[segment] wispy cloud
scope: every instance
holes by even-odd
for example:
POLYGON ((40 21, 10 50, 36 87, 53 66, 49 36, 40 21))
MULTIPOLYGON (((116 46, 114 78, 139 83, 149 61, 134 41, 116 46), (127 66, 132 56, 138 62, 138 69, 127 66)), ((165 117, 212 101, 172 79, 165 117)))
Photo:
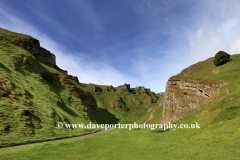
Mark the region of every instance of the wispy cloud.
POLYGON ((208 8, 205 13, 203 17, 197 19, 199 28, 190 32, 189 37, 189 41, 191 48, 190 54, 193 61, 195 63, 199 61, 204 60, 215 55, 218 51, 223 50, 231 54, 240 54, 240 35, 240 14, 239 10, 240 2, 236 0, 231 1, 221 1, 221 3, 218 1, 209 1, 207 4, 208 8))
POLYGON ((85 54, 79 53, 71 53, 66 47, 61 44, 59 44, 55 41, 37 29, 27 22, 15 16, 11 10, 7 10, 0 7, 0 27, 16 32, 21 33, 27 34, 40 40, 41 46, 47 49, 56 55, 56 62, 59 67, 65 70, 68 70, 69 74, 71 74, 78 77, 80 82, 85 83, 92 83, 104 85, 112 85, 116 86, 121 84, 126 83, 130 80, 122 74, 115 69, 103 62, 97 60, 93 60, 85 54))
POLYGON ((126 83, 130 83, 131 87, 142 86, 149 87, 156 92, 164 91, 168 78, 178 73, 183 69, 194 63, 208 58, 215 55, 219 50, 223 50, 231 54, 238 54, 240 50, 240 9, 239 11, 240 2, 236 0, 226 1, 192 1, 184 0, 180 1, 134 0, 128 1, 120 4, 114 1, 99 4, 97 0, 95 1, 59 1, 58 8, 64 6, 64 11, 58 12, 57 7, 49 3, 50 6, 44 7, 40 1, 27 4, 16 12, 16 8, 12 10, 0 2, 0 27, 13 31, 30 35, 40 40, 41 46, 49 50, 57 56, 57 65, 61 68, 69 71, 69 74, 77 76, 81 82, 88 83, 104 84, 117 86, 126 83), (29 5, 27 12, 21 11, 29 5), (34 21, 35 16, 40 19, 38 22, 34 21), (33 16, 28 16, 27 13, 34 13, 33 16), (33 8, 32 5, 36 6, 36 12, 33 8), (120 6, 113 10, 113 6, 120 6), (23 13, 20 17, 17 13, 23 13), (40 10, 41 15, 37 15, 40 10), (37 6, 41 3, 41 7, 37 6))

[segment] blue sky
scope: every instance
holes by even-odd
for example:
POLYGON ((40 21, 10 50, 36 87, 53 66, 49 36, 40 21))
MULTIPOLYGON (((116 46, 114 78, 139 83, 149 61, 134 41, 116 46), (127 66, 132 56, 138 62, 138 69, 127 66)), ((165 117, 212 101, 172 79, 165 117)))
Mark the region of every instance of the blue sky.
POLYGON ((13 31, 30 35, 40 40, 41 45, 56 55, 56 61, 58 66, 63 69, 68 71, 71 75, 78 76, 80 82, 85 83, 93 83, 97 84, 118 86, 127 83, 131 84, 131 87, 142 86, 149 88, 156 93, 165 91, 166 83, 169 77, 177 74, 182 70, 190 65, 214 56, 219 50, 223 50, 231 54, 239 54, 240 48, 240 1, 236 0, 200 0, 196 1, 192 0, 83 0, 26 0, 22 1, 16 0, 1 0, 0 5, 0 27, 13 31))

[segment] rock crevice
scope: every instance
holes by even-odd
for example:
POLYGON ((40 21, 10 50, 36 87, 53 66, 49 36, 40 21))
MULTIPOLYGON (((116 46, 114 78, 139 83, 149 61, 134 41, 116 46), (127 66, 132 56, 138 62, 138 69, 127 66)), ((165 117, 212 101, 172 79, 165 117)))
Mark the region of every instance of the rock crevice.
POLYGON ((220 81, 212 83, 208 83, 198 80, 169 80, 167 83, 166 90, 164 96, 164 98, 161 104, 163 105, 163 110, 161 123, 163 124, 176 121, 184 117, 184 116, 192 111, 197 109, 207 104, 211 98, 212 97, 220 93, 220 88, 225 86, 229 83, 221 81, 220 81))

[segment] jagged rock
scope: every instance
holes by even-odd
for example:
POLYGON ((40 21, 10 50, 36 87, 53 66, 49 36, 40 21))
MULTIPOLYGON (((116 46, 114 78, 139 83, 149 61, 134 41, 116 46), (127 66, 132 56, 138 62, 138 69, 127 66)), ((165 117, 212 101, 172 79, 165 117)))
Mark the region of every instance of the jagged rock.
POLYGON ((66 75, 68 74, 68 71, 66 70, 61 70, 62 73, 66 75))
POLYGON ((109 91, 109 88, 107 87, 103 89, 105 91, 109 91))
POLYGON ((126 91, 124 92, 130 92, 130 84, 126 84, 126 83, 123 85, 121 85, 117 87, 117 91, 118 90, 122 92, 126 91))
POLYGON ((130 84, 128 84, 124 83, 124 85, 125 91, 130 92, 130 84))
POLYGON ((38 58, 38 56, 41 56, 49 61, 50 64, 54 66, 56 65, 56 56, 49 51, 41 47, 40 48, 40 44, 38 40, 33 38, 27 38, 29 39, 25 39, 20 42, 19 41, 13 42, 17 45, 23 48, 33 55, 36 58, 38 58))
POLYGON ((89 88, 94 92, 99 92, 99 86, 91 85, 91 84, 86 86, 89 88))
POLYGON ((114 88, 111 84, 109 87, 110 89, 114 89, 114 88))
POLYGON ((62 73, 66 75, 68 75, 68 71, 66 70, 64 70, 60 68, 56 65, 53 67, 58 70, 62 73))
POLYGON ((150 93, 152 94, 150 95, 155 96, 155 93, 153 92, 150 93))
POLYGON ((74 80, 78 85, 79 83, 79 81, 77 76, 68 75, 68 78, 74 80))
POLYGON ((146 91, 151 92, 150 88, 145 88, 146 91))
POLYGON ((19 41, 14 42, 14 44, 19 46, 23 48, 33 55, 36 59, 37 58, 39 54, 40 50, 40 44, 38 40, 33 38, 29 38, 27 39, 26 39, 19 41))
POLYGON ((49 61, 51 65, 55 66, 56 64, 56 56, 49 51, 41 47, 39 53, 36 55, 41 56, 49 61))
MULTIPOLYGON (((138 86, 137 85, 136 90, 142 92, 146 92, 146 88, 145 90, 144 86, 138 86)), ((149 90, 150 90, 150 89, 149 88, 149 90)))
POLYGON ((166 90, 164 95, 164 99, 162 103, 163 105, 162 119, 161 122, 163 124, 176 121, 184 117, 184 116, 192 111, 197 109, 207 104, 212 96, 216 95, 220 93, 220 88, 227 85, 229 83, 221 81, 220 81, 213 83, 208 83, 197 80, 172 79, 170 78, 167 83, 166 90))
POLYGON ((149 88, 145 89, 144 86, 137 86, 136 89, 137 93, 138 92, 140 93, 136 95, 144 94, 147 94, 147 90, 150 91, 150 89, 149 88))
POLYGON ((137 91, 142 90, 144 89, 145 91, 145 89, 144 86, 137 86, 136 89, 137 91))
POLYGON ((77 76, 73 76, 72 78, 78 85, 79 83, 79 81, 77 76))

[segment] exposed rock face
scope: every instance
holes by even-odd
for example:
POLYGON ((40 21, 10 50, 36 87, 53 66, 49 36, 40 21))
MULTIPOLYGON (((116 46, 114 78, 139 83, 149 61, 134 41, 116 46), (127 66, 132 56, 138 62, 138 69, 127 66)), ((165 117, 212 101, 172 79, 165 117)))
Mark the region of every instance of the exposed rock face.
POLYGON ((15 42, 17 46, 18 45, 26 50, 30 53, 36 58, 38 58, 38 56, 41 56, 48 60, 51 65, 55 66, 56 64, 56 58, 54 54, 53 54, 49 51, 41 47, 40 48, 40 44, 38 40, 33 38, 29 38, 29 39, 22 40, 21 42, 15 42))
POLYGON ((110 91, 108 87, 106 87, 102 89, 104 90, 102 91, 110 91))
POLYGON ((49 51, 43 48, 41 48, 39 53, 38 54, 38 55, 43 57, 49 61, 51 65, 55 66, 56 64, 56 56, 49 51))
POLYGON ((110 89, 114 89, 112 85, 109 86, 110 89))
POLYGON ((140 92, 142 94, 147 94, 147 90, 150 91, 149 87, 148 89, 147 87, 146 90, 144 86, 137 86, 136 89, 136 91, 140 92))
POLYGON ((151 91, 150 88, 145 88, 146 91, 150 92, 151 91))
POLYGON ((99 92, 99 86, 97 86, 89 84, 89 85, 86 86, 89 88, 94 92, 99 92))
POLYGON ((75 76, 69 75, 68 77, 73 80, 78 84, 79 84, 79 81, 77 76, 75 76))
MULTIPOLYGON (((38 58, 38 56, 41 56, 47 60, 48 60, 49 63, 61 72, 66 75, 68 75, 68 71, 60 69, 56 64, 56 56, 49 51, 44 48, 41 47, 39 41, 37 39, 31 38, 30 39, 26 39, 20 42, 15 42, 16 44, 17 45, 23 48, 33 55, 36 58, 38 58)), ((79 84, 79 81, 77 76, 73 76, 69 75, 69 78, 75 81, 79 84)))
POLYGON ((126 82, 124 85, 125 91, 130 92, 130 84, 126 84, 126 82))
POLYGON ((33 38, 29 38, 31 39, 26 39, 21 42, 16 42, 16 45, 18 45, 26 50, 30 53, 35 57, 36 57, 36 59, 39 54, 41 47, 40 49, 40 44, 38 40, 33 38))
POLYGON ((77 76, 73 76, 72 78, 78 85, 79 83, 79 81, 77 76))
POLYGON ((221 81, 213 83, 208 83, 198 80, 188 80, 178 79, 180 80, 175 79, 175 80, 170 78, 167 83, 164 99, 160 105, 163 105, 162 119, 161 122, 163 124, 176 121, 184 117, 184 116, 192 111, 197 109, 207 104, 212 96, 216 95, 220 93, 220 88, 227 85, 228 83, 221 81))
POLYGON ((137 86, 136 89, 137 91, 141 90, 145 90, 144 86, 137 86))

